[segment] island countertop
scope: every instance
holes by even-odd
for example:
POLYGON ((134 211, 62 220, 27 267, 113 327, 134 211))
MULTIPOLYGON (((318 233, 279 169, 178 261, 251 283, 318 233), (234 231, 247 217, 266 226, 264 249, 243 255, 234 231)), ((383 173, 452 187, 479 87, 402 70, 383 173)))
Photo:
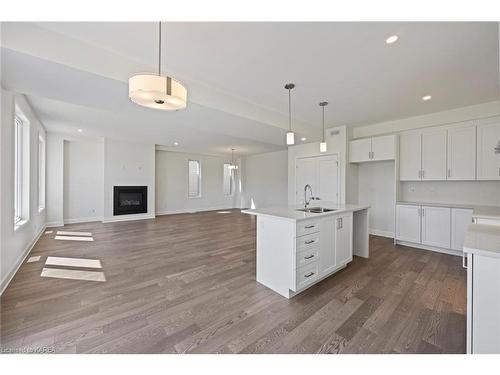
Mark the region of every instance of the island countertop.
POLYGON ((470 253, 485 256, 500 258, 500 226, 494 225, 474 224, 470 224, 468 230, 465 241, 464 240, 463 251, 466 253, 470 253))
POLYGON ((323 203, 311 203, 310 207, 320 207, 335 210, 322 213, 310 213, 297 210, 299 209, 303 209, 303 206, 280 206, 257 209, 252 209, 242 210, 242 213, 253 215, 261 215, 291 221, 296 221, 320 217, 331 215, 335 215, 341 213, 358 211, 370 208, 370 205, 346 204, 341 204, 339 205, 323 203))

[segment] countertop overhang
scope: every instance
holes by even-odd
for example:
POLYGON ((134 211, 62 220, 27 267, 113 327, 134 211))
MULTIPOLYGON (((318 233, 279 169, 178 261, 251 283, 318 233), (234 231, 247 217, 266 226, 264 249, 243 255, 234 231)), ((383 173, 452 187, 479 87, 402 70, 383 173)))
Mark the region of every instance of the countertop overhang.
POLYGON ((336 215, 341 213, 358 211, 370 208, 370 205, 346 204, 337 205, 331 204, 312 204, 309 206, 314 207, 319 206, 325 208, 335 210, 322 213, 309 213, 296 210, 299 209, 303 209, 303 206, 280 206, 256 209, 241 210, 242 213, 259 216, 260 215, 290 221, 296 221, 310 219, 327 216, 336 215))
POLYGON ((496 225, 474 224, 469 224, 468 230, 463 247, 463 252, 484 256, 500 258, 500 226, 496 225))

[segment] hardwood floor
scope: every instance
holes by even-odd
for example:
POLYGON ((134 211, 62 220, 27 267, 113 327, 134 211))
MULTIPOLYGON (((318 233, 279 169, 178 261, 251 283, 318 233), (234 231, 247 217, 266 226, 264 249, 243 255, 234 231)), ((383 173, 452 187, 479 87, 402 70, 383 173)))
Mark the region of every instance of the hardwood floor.
POLYGON ((357 258, 345 269, 290 300, 285 299, 255 281, 255 218, 235 211, 223 214, 215 212, 162 216, 154 220, 103 224, 95 223, 67 225, 64 230, 93 232, 94 242, 54 241, 55 233, 44 234, 32 251, 31 256, 41 256, 40 261, 23 264, 1 299, 1 348, 40 347, 54 348, 56 353, 465 353, 466 305, 466 274, 458 257, 393 245, 390 239, 375 237, 370 238, 370 259, 357 258), (106 282, 86 281, 39 277, 48 256, 97 259, 101 261, 106 282))

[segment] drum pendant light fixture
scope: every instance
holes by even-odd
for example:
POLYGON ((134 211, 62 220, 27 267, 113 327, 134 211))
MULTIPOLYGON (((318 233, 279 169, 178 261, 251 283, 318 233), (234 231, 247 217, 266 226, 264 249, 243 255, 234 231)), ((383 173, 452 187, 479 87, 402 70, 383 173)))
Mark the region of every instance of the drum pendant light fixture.
POLYGON ((159 27, 158 46, 159 50, 158 55, 158 74, 147 73, 135 75, 129 78, 129 97, 131 101, 139 105, 151 108, 170 111, 179 110, 186 108, 187 102, 187 90, 182 84, 171 77, 161 75, 161 60, 162 56, 161 45, 161 22, 159 22, 159 27))
POLYGON ((293 131, 292 132, 291 117, 291 91, 295 86, 295 84, 291 83, 289 83, 284 86, 288 91, 289 101, 289 129, 287 133, 286 134, 286 144, 289 145, 294 145, 295 141, 295 135, 293 131))
POLYGON ((322 110, 322 142, 320 142, 320 152, 322 153, 327 152, 327 144, 325 140, 325 114, 324 116, 325 106, 329 105, 328 104, 328 102, 320 102, 319 105, 321 106, 322 110))

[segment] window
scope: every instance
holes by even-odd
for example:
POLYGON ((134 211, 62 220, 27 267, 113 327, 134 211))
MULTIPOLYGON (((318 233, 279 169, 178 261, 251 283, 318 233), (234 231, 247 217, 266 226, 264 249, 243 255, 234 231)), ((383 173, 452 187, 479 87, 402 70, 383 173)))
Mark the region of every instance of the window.
POLYGON ((199 160, 188 160, 188 198, 201 198, 201 168, 199 160))
POLYGON ((234 187, 234 180, 232 171, 230 167, 232 165, 229 163, 224 163, 223 166, 223 191, 224 195, 229 196, 233 195, 234 187))
POLYGON ((29 205, 29 137, 29 133, 27 130, 27 121, 23 120, 22 116, 16 114, 14 124, 14 209, 14 223, 18 226, 22 224, 22 222, 28 219, 29 205))
POLYGON ((38 182, 39 204, 39 211, 42 211, 45 207, 45 199, 46 195, 45 190, 46 192, 45 183, 46 157, 46 153, 45 140, 39 135, 38 149, 39 153, 38 158, 38 182))

